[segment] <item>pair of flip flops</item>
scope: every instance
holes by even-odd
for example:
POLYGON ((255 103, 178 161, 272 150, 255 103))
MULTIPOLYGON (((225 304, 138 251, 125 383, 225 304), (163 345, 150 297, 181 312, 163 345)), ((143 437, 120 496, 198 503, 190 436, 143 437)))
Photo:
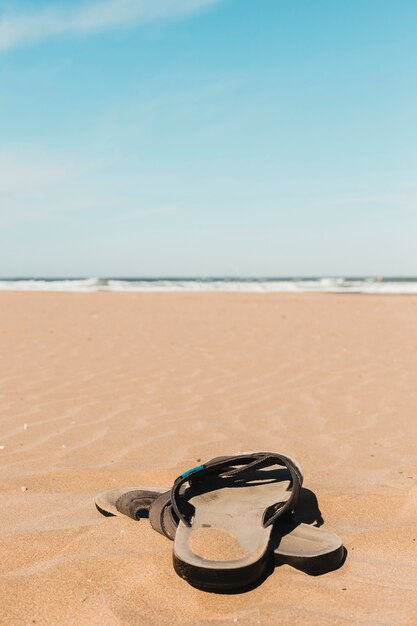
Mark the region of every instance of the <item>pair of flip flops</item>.
POLYGON ((341 539, 326 529, 297 521, 295 510, 303 497, 303 476, 299 465, 291 458, 273 452, 254 452, 225 457, 217 457, 184 473, 176 479, 170 490, 143 488, 120 488, 99 494, 95 500, 96 508, 105 515, 126 515, 135 520, 148 517, 153 529, 173 541, 173 563, 176 573, 191 585, 204 590, 219 592, 235 592, 255 586, 272 570, 275 564, 287 564, 312 574, 317 574, 335 569, 343 563, 344 551, 341 539))

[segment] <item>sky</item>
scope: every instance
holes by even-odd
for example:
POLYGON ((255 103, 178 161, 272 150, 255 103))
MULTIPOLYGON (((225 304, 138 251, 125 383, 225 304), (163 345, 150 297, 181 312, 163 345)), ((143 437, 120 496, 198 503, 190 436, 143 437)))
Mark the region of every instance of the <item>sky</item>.
POLYGON ((0 0, 0 277, 57 276, 294 276, 417 275, 417 3, 413 0, 197 0, 0 0))

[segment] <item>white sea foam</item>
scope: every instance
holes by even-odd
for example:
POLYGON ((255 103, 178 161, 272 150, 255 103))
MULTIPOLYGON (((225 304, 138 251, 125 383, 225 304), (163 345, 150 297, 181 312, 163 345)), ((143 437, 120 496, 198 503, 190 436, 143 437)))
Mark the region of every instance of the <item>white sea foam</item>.
POLYGON ((95 292, 99 291, 122 292, 140 292, 144 291, 155 292, 211 292, 216 291, 225 292, 312 292, 347 293, 391 294, 417 294, 417 279, 398 278, 394 279, 366 278, 320 277, 322 278, 260 279, 131 279, 102 279, 98 278, 76 279, 14 279, 0 280, 0 291, 95 292))

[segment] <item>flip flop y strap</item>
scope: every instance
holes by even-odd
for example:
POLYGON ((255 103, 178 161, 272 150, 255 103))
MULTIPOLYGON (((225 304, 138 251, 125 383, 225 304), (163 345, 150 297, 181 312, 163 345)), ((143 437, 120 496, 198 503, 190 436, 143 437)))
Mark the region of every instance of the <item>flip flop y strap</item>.
POLYGON ((280 454, 269 452, 258 452, 214 459, 202 465, 195 467, 179 476, 175 481, 171 491, 170 497, 173 510, 179 519, 187 526, 191 526, 191 520, 194 514, 194 507, 184 498, 184 489, 186 482, 191 486, 201 485, 203 480, 236 478, 245 481, 245 475, 256 470, 276 465, 284 467, 289 471, 291 479, 290 485, 291 493, 287 500, 274 503, 265 509, 262 519, 263 526, 267 527, 274 523, 280 517, 293 509, 300 495, 303 477, 300 469, 292 459, 280 454))

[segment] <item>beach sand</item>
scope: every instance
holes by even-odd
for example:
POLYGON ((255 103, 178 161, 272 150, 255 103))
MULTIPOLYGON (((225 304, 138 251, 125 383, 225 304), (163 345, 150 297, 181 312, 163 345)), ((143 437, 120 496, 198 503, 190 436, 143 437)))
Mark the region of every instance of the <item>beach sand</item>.
POLYGON ((0 621, 1 625, 228 624, 417 624, 417 297, 325 294, 165 293, 0 293, 0 307, 0 488, 0 621), (196 591, 175 575, 171 563, 172 543, 152 531, 147 520, 135 522, 125 517, 102 517, 94 507, 95 493, 122 485, 168 486, 179 473, 211 457, 244 450, 273 450, 294 456, 304 468, 305 486, 316 494, 325 525, 342 537, 348 553, 342 569, 314 578, 287 566, 279 567, 261 586, 245 594, 224 596, 196 591))

